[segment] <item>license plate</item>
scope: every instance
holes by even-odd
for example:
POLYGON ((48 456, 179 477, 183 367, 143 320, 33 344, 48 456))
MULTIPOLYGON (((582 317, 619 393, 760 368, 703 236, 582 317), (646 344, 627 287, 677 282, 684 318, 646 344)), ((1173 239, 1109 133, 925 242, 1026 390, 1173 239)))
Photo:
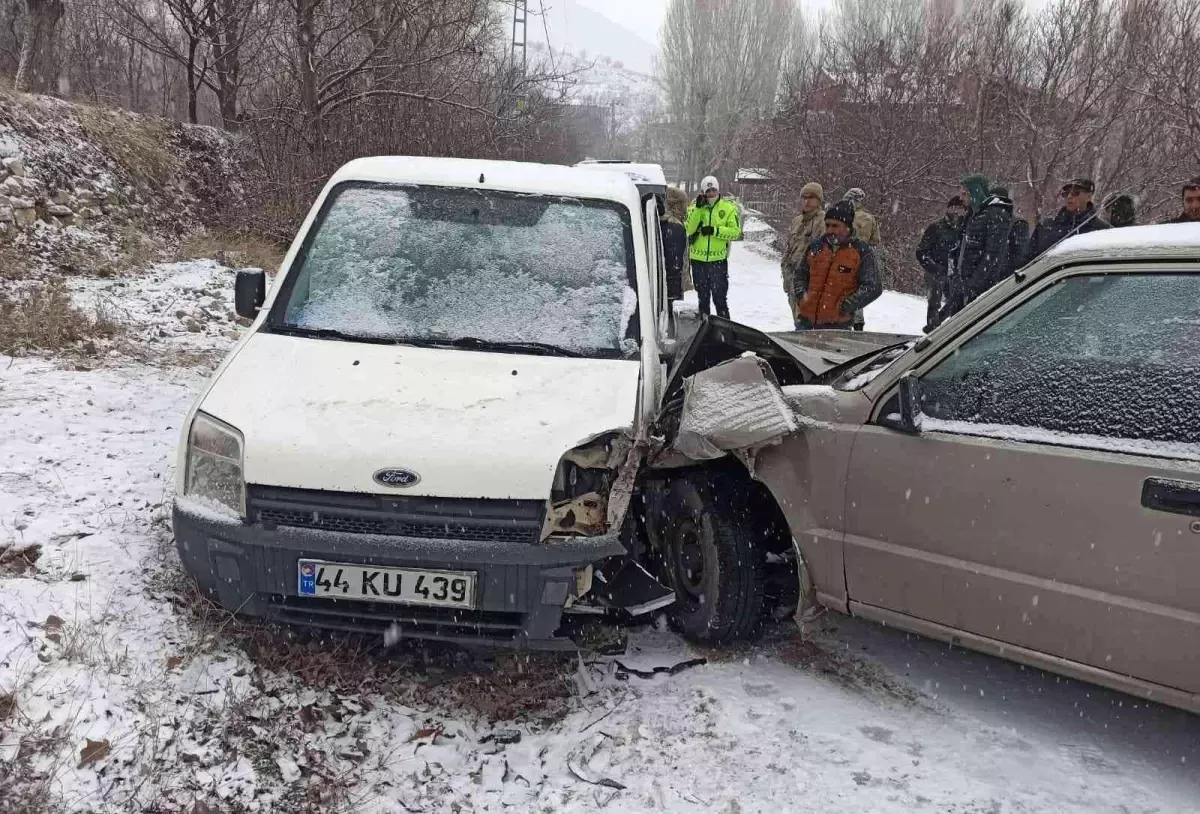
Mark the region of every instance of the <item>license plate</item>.
POLYGON ((470 609, 475 607, 475 572, 466 572, 368 566, 311 560, 298 560, 298 592, 300 596, 339 598, 419 605, 453 607, 470 609))

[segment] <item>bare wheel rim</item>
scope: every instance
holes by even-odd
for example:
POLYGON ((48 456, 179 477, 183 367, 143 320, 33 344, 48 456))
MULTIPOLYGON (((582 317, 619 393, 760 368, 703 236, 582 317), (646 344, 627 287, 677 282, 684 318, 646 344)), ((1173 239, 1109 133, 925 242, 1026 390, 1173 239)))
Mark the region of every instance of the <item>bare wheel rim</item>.
POLYGON ((672 536, 671 555, 671 566, 674 572, 676 584, 691 600, 700 601, 704 593, 706 567, 707 563, 701 530, 691 518, 681 521, 672 536))

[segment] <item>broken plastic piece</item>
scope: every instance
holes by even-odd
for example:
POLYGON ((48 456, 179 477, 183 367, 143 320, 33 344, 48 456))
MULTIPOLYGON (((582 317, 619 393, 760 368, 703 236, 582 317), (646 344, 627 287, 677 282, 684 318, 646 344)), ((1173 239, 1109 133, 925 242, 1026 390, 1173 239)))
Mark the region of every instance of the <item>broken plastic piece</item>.
POLYGON ((674 590, 664 586, 638 563, 630 559, 622 558, 608 561, 596 569, 592 595, 605 606, 621 610, 632 616, 639 616, 670 606, 675 600, 674 590))
POLYGON ((649 670, 644 670, 628 667, 618 660, 614 662, 618 670, 618 678, 627 678, 629 674, 645 679, 650 679, 659 674, 673 675, 693 667, 707 665, 707 659, 702 657, 683 661, 670 666, 657 666, 649 670))

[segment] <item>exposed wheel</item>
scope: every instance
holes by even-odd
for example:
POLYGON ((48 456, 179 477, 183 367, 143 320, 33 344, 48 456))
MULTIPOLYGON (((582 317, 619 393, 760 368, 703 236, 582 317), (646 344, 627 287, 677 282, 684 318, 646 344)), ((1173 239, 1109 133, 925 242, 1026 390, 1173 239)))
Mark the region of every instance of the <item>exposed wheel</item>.
POLYGON ((676 601, 670 612, 671 624, 688 639, 709 644, 722 644, 751 637, 756 633, 763 618, 766 558, 761 532, 756 531, 744 489, 734 479, 710 472, 679 477, 669 484, 658 513, 660 554, 664 580, 676 591, 676 601))

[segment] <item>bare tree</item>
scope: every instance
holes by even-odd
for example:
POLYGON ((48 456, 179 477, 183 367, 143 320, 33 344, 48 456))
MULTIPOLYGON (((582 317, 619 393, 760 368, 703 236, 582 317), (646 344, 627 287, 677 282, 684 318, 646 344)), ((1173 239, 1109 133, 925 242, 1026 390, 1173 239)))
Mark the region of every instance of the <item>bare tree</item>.
POLYGON ((64 14, 63 0, 26 0, 21 45, 14 86, 17 91, 25 91, 35 84, 41 88, 48 86, 50 81, 57 78, 58 68, 55 56, 55 29, 64 14), (36 76, 36 83, 32 81, 36 76))
POLYGON ((659 78, 665 92, 667 106, 680 138, 682 159, 691 184, 706 172, 717 171, 729 154, 733 137, 746 122, 760 117, 773 110, 779 87, 781 61, 793 30, 794 0, 672 0, 664 20, 659 78))

